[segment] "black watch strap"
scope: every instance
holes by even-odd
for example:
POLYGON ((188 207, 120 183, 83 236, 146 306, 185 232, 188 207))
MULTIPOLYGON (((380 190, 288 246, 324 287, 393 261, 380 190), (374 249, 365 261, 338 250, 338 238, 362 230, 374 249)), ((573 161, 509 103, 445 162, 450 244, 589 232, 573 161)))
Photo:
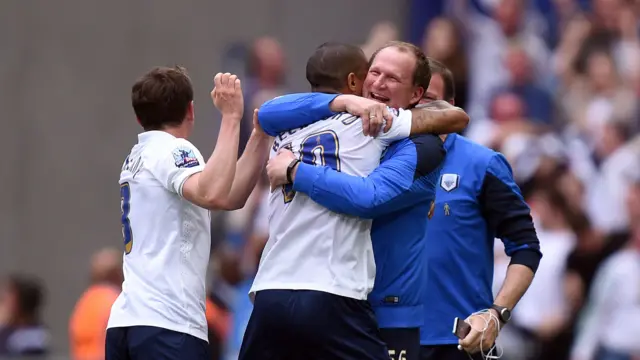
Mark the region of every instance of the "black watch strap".
POLYGON ((510 320, 511 316, 511 310, 506 307, 501 306, 494 304, 490 308, 493 309, 498 313, 498 317, 501 323, 505 324, 510 320))
POLYGON ((295 159, 291 161, 287 168, 286 175, 288 183, 292 183, 293 182, 291 176, 291 174, 296 165, 301 161, 299 159, 295 159))

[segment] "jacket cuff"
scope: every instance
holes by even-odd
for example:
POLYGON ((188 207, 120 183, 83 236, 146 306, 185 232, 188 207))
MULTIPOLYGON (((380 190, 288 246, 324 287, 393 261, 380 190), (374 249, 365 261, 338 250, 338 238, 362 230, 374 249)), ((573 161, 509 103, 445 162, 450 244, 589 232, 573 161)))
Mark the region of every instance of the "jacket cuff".
POLYGON ((297 169, 293 185, 293 190, 302 192, 306 194, 310 195, 313 190, 315 180, 317 179, 320 173, 323 169, 320 167, 315 166, 301 162, 300 162, 297 169))
POLYGON ((538 267, 542 256, 540 252, 534 249, 522 249, 512 254, 511 258, 510 265, 514 264, 518 264, 523 265, 528 267, 535 273, 538 267))

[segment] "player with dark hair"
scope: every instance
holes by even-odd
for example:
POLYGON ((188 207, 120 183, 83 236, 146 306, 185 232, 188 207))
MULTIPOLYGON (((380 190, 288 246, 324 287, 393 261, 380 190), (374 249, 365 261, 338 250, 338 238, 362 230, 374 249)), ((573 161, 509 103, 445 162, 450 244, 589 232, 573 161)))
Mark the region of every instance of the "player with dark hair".
POLYGON ((193 88, 184 68, 158 67, 153 69, 136 81, 132 89, 132 104, 138 121, 144 130, 122 166, 120 182, 122 232, 124 237, 124 280, 121 293, 111 309, 106 338, 106 360, 182 359, 189 360, 209 359, 207 323, 205 313, 205 279, 209 258, 211 242, 209 210, 237 209, 243 207, 263 168, 271 138, 261 131, 254 113, 254 130, 242 157, 237 160, 240 122, 243 112, 242 85, 235 75, 218 73, 214 79, 215 87, 211 93, 213 102, 223 116, 215 149, 206 164, 200 152, 186 139, 192 134, 194 122, 193 88))
POLYGON ((362 81, 366 76, 368 65, 360 48, 352 45, 340 43, 325 43, 318 47, 308 61, 306 67, 306 77, 311 87, 312 92, 319 92, 330 93, 335 92, 360 94, 362 91, 362 81))

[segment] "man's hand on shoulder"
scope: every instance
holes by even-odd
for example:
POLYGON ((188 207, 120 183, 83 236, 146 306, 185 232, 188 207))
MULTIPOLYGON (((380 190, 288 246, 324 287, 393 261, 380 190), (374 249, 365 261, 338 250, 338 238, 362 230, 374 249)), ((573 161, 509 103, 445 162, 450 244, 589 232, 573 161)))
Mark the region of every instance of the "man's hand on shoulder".
POLYGON ((242 118, 244 109, 244 101, 242 91, 241 82, 236 75, 228 73, 217 73, 214 78, 214 88, 211 92, 211 97, 216 108, 221 112, 223 121, 229 121, 240 122, 242 118))
POLYGON ((363 133, 368 136, 377 136, 383 128, 385 133, 391 128, 394 118, 392 113, 386 105, 377 101, 354 95, 339 95, 331 102, 330 107, 333 112, 347 112, 351 114, 362 118, 363 129, 363 133))

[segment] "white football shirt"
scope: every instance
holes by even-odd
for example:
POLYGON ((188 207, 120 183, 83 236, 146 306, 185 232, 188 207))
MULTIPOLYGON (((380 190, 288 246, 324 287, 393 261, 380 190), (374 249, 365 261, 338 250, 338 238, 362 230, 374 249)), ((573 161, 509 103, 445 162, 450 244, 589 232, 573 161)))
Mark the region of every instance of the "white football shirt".
MULTIPOLYGON (((291 192, 291 186, 273 191, 269 199, 269 238, 261 257, 259 267, 250 294, 267 289, 316 290, 356 299, 365 300, 372 288, 375 276, 375 266, 370 235, 372 221, 351 216, 335 213, 316 203, 305 194, 291 192)), ((366 176, 379 165, 382 153, 391 142, 409 136, 411 127, 412 115, 410 111, 392 109, 397 115, 390 131, 375 138, 363 135, 361 119, 349 114, 338 114, 305 127, 279 134, 270 155, 274 157, 280 147, 288 147, 305 162, 326 166, 351 175, 366 176)))
POLYGON ((119 182, 121 191, 122 222, 125 250, 123 271, 125 278, 121 293, 112 307, 108 327, 152 326, 189 334, 208 341, 205 311, 205 279, 211 244, 209 211, 199 207, 182 198, 182 186, 188 177, 203 170, 204 160, 198 150, 188 141, 162 131, 149 131, 138 135, 139 142, 133 147, 122 168, 119 182))

